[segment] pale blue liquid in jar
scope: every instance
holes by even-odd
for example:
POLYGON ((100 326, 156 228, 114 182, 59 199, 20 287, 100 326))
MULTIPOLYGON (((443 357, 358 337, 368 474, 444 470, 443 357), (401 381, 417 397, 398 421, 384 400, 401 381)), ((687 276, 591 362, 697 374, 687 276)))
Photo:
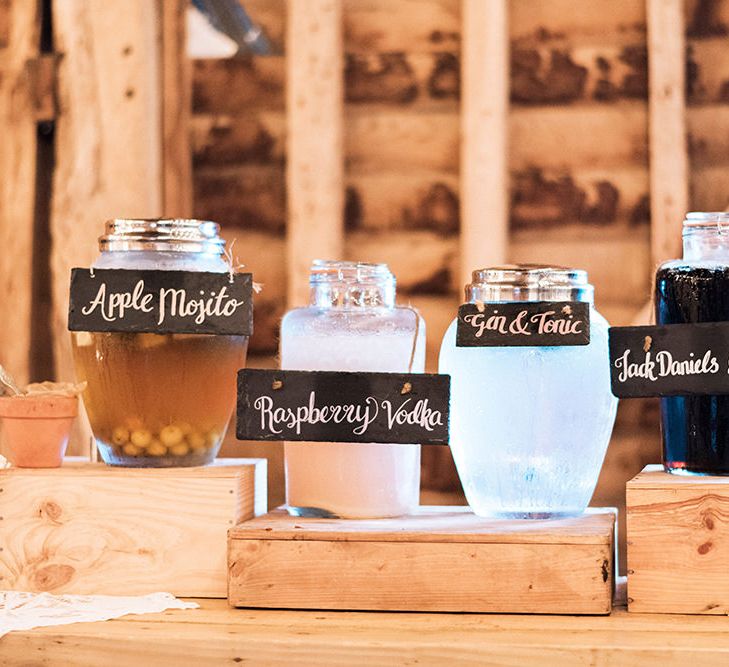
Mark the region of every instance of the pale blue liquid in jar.
MULTIPOLYGON (((508 518, 554 518, 583 513, 591 499, 610 438, 618 401, 611 393, 608 347, 608 322, 591 307, 590 344, 583 346, 538 347, 456 347, 456 321, 452 322, 444 337, 440 352, 439 371, 451 375, 450 445, 467 500, 475 513, 482 516, 508 518)), ((533 301, 579 300, 567 298, 569 291, 545 291, 542 285, 537 289, 516 289, 516 300, 533 301)), ((500 285, 496 293, 502 297, 510 292, 508 286, 500 285)), ((575 293, 587 300, 581 290, 576 288, 575 293)))

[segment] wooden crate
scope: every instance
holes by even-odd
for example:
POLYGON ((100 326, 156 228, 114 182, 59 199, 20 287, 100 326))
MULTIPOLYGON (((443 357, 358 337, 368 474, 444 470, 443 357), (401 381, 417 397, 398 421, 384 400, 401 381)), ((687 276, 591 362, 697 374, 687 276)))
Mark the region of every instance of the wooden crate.
POLYGON ((553 521, 495 521, 480 519, 464 507, 423 507, 418 514, 404 518, 375 520, 335 520, 294 518, 281 509, 239 525, 229 531, 229 603, 241 607, 418 611, 608 614, 611 610, 613 585, 615 510, 598 509, 578 518, 553 521))
POLYGON ((118 468, 72 460, 59 469, 0 469, 0 589, 85 594, 143 594, 165 590, 179 596, 226 597, 226 530, 237 523, 266 512, 266 461, 257 459, 222 459, 209 467, 153 469, 118 468))
POLYGON ((699 476, 677 476, 664 472, 661 466, 651 465, 627 483, 628 602, 630 612, 710 614, 727 615, 729 611, 729 477, 699 476))

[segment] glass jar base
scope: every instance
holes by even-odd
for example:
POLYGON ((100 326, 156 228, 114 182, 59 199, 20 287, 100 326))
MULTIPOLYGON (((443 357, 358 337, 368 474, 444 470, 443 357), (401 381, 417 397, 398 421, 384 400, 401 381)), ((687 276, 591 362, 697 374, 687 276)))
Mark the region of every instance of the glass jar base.
POLYGON ((219 447, 200 453, 189 453, 183 456, 164 455, 160 456, 129 456, 116 454, 112 448, 99 444, 98 448, 101 460, 109 466, 132 468, 164 468, 187 467, 199 467, 212 464, 216 457, 219 447))
POLYGON ((287 505, 285 509, 287 510, 290 516, 306 518, 323 518, 334 519, 357 520, 370 520, 393 519, 410 515, 417 509, 415 507, 412 512, 382 513, 373 514, 366 511, 338 514, 328 510, 314 507, 309 507, 293 506, 287 505))
POLYGON ((136 458, 117 461, 105 461, 103 462, 112 467, 139 468, 169 468, 192 467, 200 467, 210 465, 215 460, 206 458, 202 459, 198 458, 193 459, 189 458, 181 459, 177 458, 173 459, 166 459, 154 457, 134 457, 136 458))
POLYGON ((664 470, 673 475, 690 477, 699 476, 697 477, 706 476, 720 476, 725 477, 729 476, 729 471, 713 471, 691 470, 684 467, 673 467, 668 465, 664 465, 664 470))
POLYGON ((306 518, 340 518, 335 514, 323 509, 311 507, 305 507, 285 506, 290 516, 306 518))
POLYGON ((580 511, 560 511, 556 512, 550 511, 497 511, 481 512, 474 509, 474 513, 483 518, 501 520, 556 520, 576 517, 580 516, 584 513, 580 511))

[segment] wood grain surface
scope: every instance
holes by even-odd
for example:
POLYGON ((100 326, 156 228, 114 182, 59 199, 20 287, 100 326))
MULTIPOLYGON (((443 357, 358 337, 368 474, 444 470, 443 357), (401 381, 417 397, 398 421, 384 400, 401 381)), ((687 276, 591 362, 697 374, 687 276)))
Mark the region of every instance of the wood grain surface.
POLYGON ((683 217, 689 208, 689 162, 687 150, 686 89, 686 51, 684 15, 683 10, 685 3, 681 0, 648 0, 647 7, 650 94, 649 99, 650 181, 651 203, 651 236, 652 258, 654 265, 680 256, 683 217))
POLYGON ((3 256, 0 262, 0 282, 3 292, 0 301, 0 320, 16 325, 0 327, 0 348, 1 362, 20 384, 29 382, 31 346, 32 282, 33 243, 36 186, 36 115, 34 105, 35 90, 31 76, 33 64, 39 62, 39 43, 40 7, 39 3, 14 1, 6 4, 2 15, 5 31, 4 42, 0 44, 0 159, 0 248, 3 256))
POLYGON ((122 667, 138 667, 141 658, 150 667, 197 667, 204 665, 251 663, 265 665, 423 665, 432 666, 468 664, 495 667, 522 667, 552 665, 571 667, 598 665, 628 667, 683 667, 689 663, 708 667, 724 667, 729 661, 729 637, 726 618, 631 614, 620 608, 608 616, 568 616, 382 613, 230 609, 225 600, 199 600, 201 609, 126 617, 102 623, 90 623, 12 633, 0 640, 0 652, 6 665, 14 667, 32 662, 93 667, 111 662, 122 667))
POLYGON ((462 7, 461 97, 460 188, 460 282, 469 284, 472 271, 485 267, 504 264, 508 258, 509 228, 509 186, 508 182, 509 36, 508 25, 509 3, 505 0, 464 0, 462 7))
POLYGON ((184 0, 157 0, 159 21, 161 25, 161 62, 160 66, 161 74, 160 94, 162 109, 161 129, 162 137, 162 183, 163 215, 170 217, 190 217, 192 213, 192 181, 191 130, 192 64, 187 55, 187 39, 186 20, 188 3, 184 0))
POLYGON ((261 460, 227 459, 207 468, 123 469, 99 464, 73 463, 54 470, 0 469, 0 589, 86 594, 143 594, 162 590, 181 595, 216 597, 226 594, 226 533, 228 528, 266 510, 266 463, 261 460))
POLYGON ((540 544, 610 544, 610 529, 614 526, 615 514, 613 509, 591 509, 584 516, 548 521, 516 521, 484 519, 473 514, 468 507, 442 507, 421 507, 417 514, 404 517, 370 520, 352 520, 291 517, 284 509, 278 509, 232 528, 229 534, 232 539, 250 539, 355 542, 408 542, 439 543, 450 542, 463 543, 540 544))
POLYGON ((679 476, 666 473, 657 466, 650 466, 627 484, 628 599, 630 612, 702 614, 729 615, 729 574, 726 566, 729 554, 729 478, 708 476, 679 476))
POLYGON ((313 259, 343 260, 343 213, 344 209, 343 154, 342 5, 341 0, 292 0, 288 3, 287 26, 287 128, 287 191, 288 197, 287 246, 288 306, 305 306, 309 300, 308 272, 313 259))
POLYGON ((98 253, 97 240, 107 219, 122 217, 158 217, 162 211, 162 152, 160 55, 156 4, 140 0, 89 3, 84 0, 53 0, 53 14, 55 45, 59 55, 58 84, 59 114, 56 125, 56 164, 51 205, 53 312, 56 369, 58 378, 67 381, 75 377, 67 325, 70 268, 89 266, 98 253))
POLYGON ((233 606, 246 607, 402 611, 448 611, 467 612, 609 614, 613 590, 615 510, 596 510, 580 517, 554 521, 491 521, 478 518, 466 508, 424 507, 414 516, 374 521, 334 519, 330 520, 295 518, 280 510, 238 526, 229 532, 229 600, 233 606))

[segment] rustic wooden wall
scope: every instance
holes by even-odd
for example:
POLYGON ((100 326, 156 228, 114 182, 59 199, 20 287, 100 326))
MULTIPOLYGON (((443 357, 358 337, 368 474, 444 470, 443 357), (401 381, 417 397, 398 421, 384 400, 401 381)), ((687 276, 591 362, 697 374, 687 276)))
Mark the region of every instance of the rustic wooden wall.
MULTIPOLYGON (((595 0, 577 3, 567 0, 511 0, 509 6, 510 68, 509 152, 510 212, 509 258, 513 261, 553 262, 587 268, 596 287, 597 306, 615 325, 632 323, 649 300, 656 257, 651 248, 647 20, 644 0, 595 0)), ((344 0, 345 206, 346 252, 350 258, 388 262, 398 276, 400 297, 422 309, 428 323, 428 366, 435 369, 438 344, 459 299, 459 166, 461 47, 461 0, 344 0)), ((283 56, 194 62, 194 204, 196 214, 226 222, 226 233, 239 239, 237 250, 267 287, 257 303, 257 329, 251 352, 267 364, 276 351, 277 323, 286 306, 284 255, 286 226, 285 3, 281 0, 247 0, 246 7, 282 48, 283 56)), ((686 43, 685 73, 691 209, 724 209, 729 197, 729 0, 690 0, 685 3, 686 43)), ((625 480, 659 456, 656 402, 652 401, 624 401, 594 502, 623 506, 625 480)), ((432 488, 453 488, 454 479, 448 463, 426 466, 425 481, 432 488)))
MULTIPOLYGON (((97 239, 107 218, 189 215, 191 208, 189 118, 191 112, 185 34, 186 0, 111 0, 101 3, 84 0, 0 0, 0 235, 2 296, 0 306, 0 360, 20 383, 57 377, 66 381, 74 376, 66 321, 70 267, 88 265, 97 253, 97 239)), ((89 430, 80 424, 69 450, 75 454, 89 451, 89 430)))
MULTIPOLYGON (((647 299, 651 269, 648 258, 647 75, 644 7, 638 0, 609 3, 594 2, 577 14, 569 9, 573 2, 543 1, 537 13, 528 0, 511 3, 511 111, 510 115, 511 259, 576 263, 588 268, 597 287, 599 306, 615 322, 627 322, 647 299), (620 283, 613 280, 616 256, 623 257, 620 283)), ((345 45, 345 155, 347 255, 389 261, 398 275, 400 292, 430 314, 432 353, 462 286, 458 277, 459 190, 460 0, 399 0, 395 2, 350 0, 344 3, 345 45)), ((283 237, 286 230, 284 81, 285 55, 238 60, 194 62, 194 106, 195 213, 224 221, 261 265, 259 273, 269 288, 262 302, 272 317, 259 325, 254 351, 265 354, 275 352, 275 325, 284 306, 283 287, 266 276, 283 256, 283 237)), ((277 41, 283 40, 284 3, 248 1, 247 7, 277 41)))

